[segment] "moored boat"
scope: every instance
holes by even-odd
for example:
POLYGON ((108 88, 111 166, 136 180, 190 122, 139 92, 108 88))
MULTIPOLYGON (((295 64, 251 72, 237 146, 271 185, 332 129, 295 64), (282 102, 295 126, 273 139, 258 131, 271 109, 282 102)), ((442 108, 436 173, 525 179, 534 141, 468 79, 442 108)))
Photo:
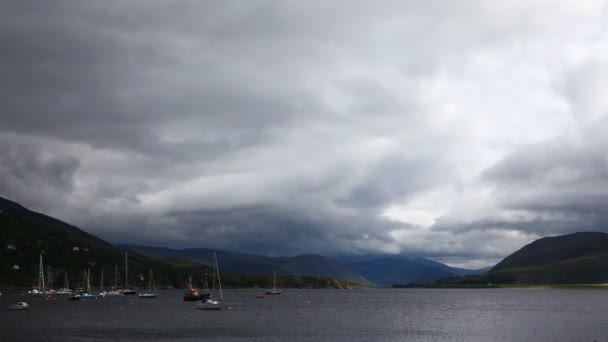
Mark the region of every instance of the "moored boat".
POLYGON ((29 309, 29 305, 25 302, 20 302, 15 304, 9 305, 9 310, 25 310, 29 309))
POLYGON ((40 253, 39 258, 39 269, 38 284, 37 288, 33 289, 32 290, 28 292, 32 297, 43 297, 47 294, 44 277, 44 271, 42 253, 40 253))
POLYGON ((155 284, 154 283, 152 270, 150 270, 149 281, 149 285, 148 292, 146 292, 138 294, 138 298, 149 299, 156 298, 157 295, 156 292, 155 284))
POLYGON ((114 287, 109 291, 107 291, 105 295, 108 296, 119 296, 123 294, 118 290, 118 267, 119 266, 115 265, 115 278, 114 287))
POLYGON ((56 294, 61 295, 69 295, 73 293, 73 291, 69 288, 69 284, 68 279, 67 272, 65 272, 64 279, 64 287, 55 292, 56 294))
POLYGON ((198 289, 194 288, 192 284, 192 277, 189 277, 188 282, 186 285, 186 290, 185 288, 184 293, 183 300, 186 301, 198 301, 200 298, 199 294, 198 289))
POLYGON ((129 253, 125 252, 125 287, 119 292, 123 295, 135 295, 137 292, 133 289, 131 289, 128 285, 128 254, 129 253))
MULTIPOLYGON (((214 300, 210 297, 202 300, 198 302, 196 308, 199 310, 223 310, 223 295, 219 270, 216 253, 214 253, 214 278, 213 284, 215 285, 215 276, 217 275, 218 285, 220 297, 219 301, 214 300)), ((213 291, 215 290, 215 286, 214 287, 213 291)))
POLYGON ((279 289, 277 289, 276 284, 276 273, 273 269, 273 288, 269 290, 266 291, 265 294, 270 295, 279 295, 283 292, 279 289))

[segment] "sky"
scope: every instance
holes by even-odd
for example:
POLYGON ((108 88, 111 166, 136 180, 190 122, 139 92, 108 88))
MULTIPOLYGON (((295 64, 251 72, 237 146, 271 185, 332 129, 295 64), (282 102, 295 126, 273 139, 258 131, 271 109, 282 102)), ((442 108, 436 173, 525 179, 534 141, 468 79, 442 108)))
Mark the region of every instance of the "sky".
POLYGON ((416 254, 455 266, 480 267, 493 264, 537 238, 581 231, 608 231, 608 96, 608 9, 604 1, 433 1, 200 1, 116 0, 102 1, 26 0, 3 3, 0 21, 0 195, 70 223, 110 241, 172 247, 205 247, 271 255, 318 253, 326 255, 381 254, 416 254))

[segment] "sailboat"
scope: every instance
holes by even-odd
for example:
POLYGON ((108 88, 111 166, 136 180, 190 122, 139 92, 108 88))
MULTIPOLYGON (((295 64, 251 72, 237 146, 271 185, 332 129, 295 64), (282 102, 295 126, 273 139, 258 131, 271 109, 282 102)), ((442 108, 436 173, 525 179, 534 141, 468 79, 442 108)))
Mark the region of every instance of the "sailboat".
POLYGON ((29 291, 29 295, 36 297, 41 297, 45 295, 46 294, 46 290, 44 278, 44 272, 42 254, 40 254, 39 259, 39 272, 38 283, 38 287, 29 291))
POLYGON ((118 290, 118 267, 119 266, 115 265, 115 282, 114 286, 111 291, 106 292, 106 296, 119 296, 123 294, 118 290))
POLYGON ((270 295, 279 295, 283 292, 279 289, 277 289, 276 284, 276 272, 277 271, 273 270, 273 288, 269 290, 266 291, 265 294, 270 295))
POLYGON ((155 284, 154 283, 152 270, 150 270, 149 283, 149 285, 148 292, 140 293, 138 295, 139 298, 156 298, 157 295, 156 292, 155 284))
POLYGON ((85 275, 86 283, 86 291, 80 294, 79 298, 82 300, 87 299, 97 299, 97 296, 92 294, 91 295, 90 276, 90 268, 87 270, 85 270, 84 275, 85 275))
POLYGON ((68 277, 67 272, 65 272, 64 277, 64 287, 57 291, 56 294, 63 294, 61 295, 68 294, 72 294, 72 290, 69 287, 68 277))
POLYGON ((220 301, 214 301, 211 297, 201 300, 197 305, 197 309, 204 310, 223 310, 223 295, 219 270, 216 253, 214 252, 214 278, 213 285, 214 283, 213 289, 215 292, 215 276, 217 275, 219 290, 220 297, 220 301))
POLYGON ((104 271, 102 268, 101 272, 100 281, 100 285, 99 292, 98 296, 103 297, 105 297, 107 293, 104 289, 103 282, 104 284, 104 271))
POLYGON ((128 287, 128 254, 129 253, 125 252, 125 288, 121 290, 121 293, 124 295, 132 295, 136 294, 136 291, 128 287))

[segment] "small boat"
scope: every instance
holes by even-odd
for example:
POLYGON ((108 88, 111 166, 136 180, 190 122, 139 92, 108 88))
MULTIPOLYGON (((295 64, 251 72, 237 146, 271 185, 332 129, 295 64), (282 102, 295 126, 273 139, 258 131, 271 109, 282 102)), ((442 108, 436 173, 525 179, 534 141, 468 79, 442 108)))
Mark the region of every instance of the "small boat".
POLYGON ((125 252, 125 288, 120 291, 122 295, 135 295, 137 292, 129 287, 128 284, 128 254, 129 253, 125 252))
POLYGON ((44 269, 43 265, 42 252, 39 256, 39 272, 38 283, 38 287, 28 292, 32 297, 44 297, 47 293, 45 285, 44 276, 44 269))
POLYGON ((198 289, 194 288, 192 284, 192 277, 189 277, 188 282, 186 285, 186 289, 184 291, 183 301, 197 301, 201 298, 199 294, 198 289))
POLYGON ((86 270, 85 272, 86 286, 86 291, 80 293, 79 295, 81 300, 97 299, 97 295, 91 294, 90 277, 90 267, 87 272, 86 270))
POLYGON ((113 288, 105 293, 106 296, 121 296, 122 294, 118 289, 118 267, 119 266, 115 265, 115 283, 113 288))
POLYGON ((202 310, 223 310, 223 306, 219 301, 215 301, 209 298, 202 301, 197 304, 197 309, 202 310))
MULTIPOLYGON (((204 299, 197 303, 196 308, 200 310, 223 310, 223 294, 222 290, 220 277, 219 270, 216 253, 214 252, 214 278, 213 284, 215 285, 215 277, 217 275, 220 298, 220 301, 216 301, 210 298, 204 299)), ((215 290, 215 286, 214 287, 213 291, 215 290)))
POLYGON ((104 281, 104 272, 102 268, 101 273, 100 280, 100 284, 98 296, 104 298, 106 298, 105 297, 107 293, 104 289, 104 285, 103 287, 104 281))
POLYGON ((276 284, 276 273, 273 269, 273 288, 265 292, 265 294, 270 295, 279 295, 283 292, 279 289, 277 289, 276 284))
POLYGON ((84 300, 95 299, 99 298, 97 296, 89 293, 87 293, 86 292, 79 295, 79 299, 84 300))
POLYGON ((64 281, 64 287, 56 292, 56 294, 61 295, 68 295, 72 294, 73 291, 69 288, 69 284, 68 279, 67 272, 65 272, 64 281))
POLYGON ((70 300, 80 300, 81 298, 80 299, 80 294, 76 292, 74 292, 67 298, 70 300))
POLYGON ((157 295, 156 292, 155 284, 154 283, 152 270, 150 270, 149 283, 149 287, 148 292, 138 294, 138 297, 141 298, 147 299, 156 298, 157 295))
POLYGON ((15 304, 9 305, 9 310, 25 310, 29 309, 29 305, 25 302, 20 302, 15 304))

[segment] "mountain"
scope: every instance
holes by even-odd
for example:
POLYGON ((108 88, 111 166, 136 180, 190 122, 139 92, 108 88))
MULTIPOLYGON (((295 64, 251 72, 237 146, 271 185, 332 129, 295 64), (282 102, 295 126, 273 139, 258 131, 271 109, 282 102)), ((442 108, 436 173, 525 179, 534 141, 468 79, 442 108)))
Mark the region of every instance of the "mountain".
POLYGON ((509 256, 492 268, 488 274, 494 283, 550 284, 581 284, 604 283, 608 282, 608 234, 599 232, 580 232, 567 235, 539 239, 525 246, 509 256))
POLYGON ((373 282, 384 285, 418 283, 424 283, 443 278, 458 277, 473 274, 484 273, 486 270, 471 270, 451 267, 444 264, 421 257, 413 256, 398 255, 393 256, 343 257, 341 260, 368 279, 373 282))
POLYGON ((179 249, 133 245, 119 245, 119 247, 130 250, 151 257, 159 259, 170 258, 181 258, 210 265, 213 260, 213 252, 217 253, 219 266, 222 271, 233 273, 262 274, 272 274, 274 269, 280 275, 311 275, 332 277, 370 285, 369 281, 351 268, 337 260, 319 255, 302 255, 291 257, 272 257, 201 248, 179 249))
MULTIPOLYGON (((454 277, 473 274, 485 273, 488 269, 474 270, 455 268, 424 258, 413 256, 387 256, 383 255, 343 256, 333 258, 317 255, 303 255, 292 257, 269 257, 260 255, 244 254, 217 250, 220 268, 227 272, 257 274, 272 274, 273 270, 282 275, 319 275, 339 278, 369 285, 373 284, 384 286, 395 284, 422 283, 442 278, 454 277)), ((118 245, 121 247, 147 256, 161 259, 166 258, 183 258, 207 264, 212 263, 214 250, 201 248, 181 249, 174 249, 133 245, 118 245)))

